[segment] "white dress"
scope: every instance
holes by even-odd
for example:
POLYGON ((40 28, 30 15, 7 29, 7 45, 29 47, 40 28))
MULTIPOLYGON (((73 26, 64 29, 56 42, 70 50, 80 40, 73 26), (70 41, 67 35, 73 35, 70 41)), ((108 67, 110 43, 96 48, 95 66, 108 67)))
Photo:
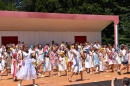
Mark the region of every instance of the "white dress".
POLYGON ((37 64, 37 60, 33 58, 32 57, 32 62, 35 68, 37 67, 36 62, 37 64))
POLYGON ((82 62, 81 56, 79 51, 75 50, 72 51, 77 55, 75 57, 74 55, 73 66, 73 70, 74 68, 73 72, 77 73, 81 71, 83 71, 82 63, 81 60, 82 62))
POLYGON ((85 60, 85 68, 91 68, 92 66, 92 58, 88 53, 87 56, 85 60))
POLYGON ((121 51, 123 56, 122 57, 122 62, 128 62, 128 55, 125 49, 121 51))
POLYGON ((44 72, 51 71, 52 67, 51 69, 51 63, 49 57, 45 57, 45 62, 43 68, 43 70, 44 72))
POLYGON ((5 66, 5 62, 6 63, 4 59, 3 58, 0 62, 0 71, 4 70, 5 66))
POLYGON ((99 53, 100 59, 101 57, 100 62, 100 71, 104 71, 105 69, 104 61, 102 60, 103 58, 103 54, 101 53, 99 53))
POLYGON ((117 64, 121 64, 121 60, 122 62, 121 57, 119 57, 119 53, 115 52, 114 54, 115 58, 115 63, 117 64))
POLYGON ((20 49, 17 54, 17 59, 18 61, 19 59, 20 63, 18 63, 18 67, 19 69, 21 65, 22 67, 22 60, 21 60, 22 56, 22 51, 20 49))
POLYGON ((69 50, 67 54, 68 54, 68 62, 72 62, 73 60, 73 55, 69 50))
POLYGON ((18 79, 29 80, 38 78, 37 77, 37 76, 35 68, 32 62, 31 55, 31 54, 32 53, 28 52, 29 53, 23 52, 23 56, 24 58, 22 68, 18 71, 16 75, 18 79))
POLYGON ((1 47, 0 49, 0 58, 2 55, 2 51, 3 51, 1 47))
POLYGON ((12 54, 16 53, 16 49, 13 49, 12 52, 12 54))
POLYGON ((59 71, 63 71, 67 70, 67 68, 66 61, 64 57, 62 58, 63 57, 59 57, 60 62, 58 64, 59 71))
MULTIPOLYGON (((104 56, 104 60, 105 58, 104 62, 108 62, 108 55, 107 52, 104 56)), ((104 51, 106 51, 106 49, 109 50, 106 48, 104 48, 104 51)))
POLYGON ((39 50, 41 49, 38 49, 37 54, 37 58, 38 64, 42 64, 39 62, 43 61, 43 49, 39 50))

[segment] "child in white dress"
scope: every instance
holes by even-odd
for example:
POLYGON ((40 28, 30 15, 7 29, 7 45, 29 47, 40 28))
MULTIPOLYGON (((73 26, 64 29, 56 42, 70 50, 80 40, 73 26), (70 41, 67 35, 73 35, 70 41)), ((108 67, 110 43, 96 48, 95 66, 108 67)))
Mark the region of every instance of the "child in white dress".
POLYGON ((0 58, 0 75, 1 73, 0 77, 0 81, 2 76, 5 72, 6 68, 6 58, 7 60, 6 56, 7 58, 6 53, 7 52, 3 52, 1 57, 0 58))
POLYGON ((100 70, 102 73, 105 69, 104 60, 103 52, 103 49, 101 47, 99 54, 100 66, 100 70))
POLYGON ((121 69, 118 73, 120 75, 121 75, 121 71, 125 69, 127 69, 126 75, 127 74, 129 74, 129 70, 128 59, 128 51, 127 46, 123 45, 122 46, 121 53, 122 59, 122 63, 123 65, 121 69))
POLYGON ((42 79, 44 76, 45 72, 49 72, 49 76, 51 77, 52 76, 51 72, 52 68, 50 60, 48 53, 45 53, 44 57, 45 55, 43 62, 43 66, 42 79))
POLYGON ((3 71, 5 67, 5 59, 2 55, 2 57, 0 57, 0 71, 3 71))
POLYGON ((71 47, 72 46, 68 45, 66 47, 66 55, 68 58, 67 70, 70 71, 71 71, 71 68, 73 59, 73 55, 70 51, 71 47))
POLYGON ((60 78, 61 74, 61 71, 65 71, 65 72, 67 76, 67 67, 65 57, 64 58, 64 53, 62 52, 60 52, 59 62, 58 65, 59 70, 58 74, 60 78))
POLYGON ((87 53, 85 59, 85 68, 87 73, 90 73, 90 69, 92 65, 91 66, 92 62, 92 59, 89 52, 89 51, 85 53, 87 53))
POLYGON ((21 86, 22 80, 31 80, 32 78, 33 82, 33 85, 36 86, 38 85, 35 84, 35 80, 37 77, 36 71, 34 66, 32 62, 31 56, 31 52, 28 51, 28 49, 27 45, 24 45, 23 50, 24 50, 23 53, 23 63, 22 68, 18 71, 16 75, 19 80, 20 78, 20 84, 19 82, 18 86, 21 86))
POLYGON ((82 65, 80 52, 78 50, 78 44, 74 44, 74 49, 70 52, 72 52, 74 56, 73 65, 73 71, 69 79, 68 78, 69 82, 73 81, 71 79, 74 74, 76 73, 80 73, 81 77, 81 82, 83 79, 83 69, 82 65))
MULTIPOLYGON (((43 49, 41 43, 39 46, 38 44, 37 57, 38 65, 37 69, 38 67, 38 72, 39 72, 41 67, 42 65, 43 58, 44 54, 43 49)), ((39 73, 39 74, 40 74, 41 73, 39 73)))
POLYGON ((37 70, 38 63, 36 58, 36 54, 35 51, 31 51, 32 62, 36 70, 37 75, 38 73, 38 68, 37 70))
POLYGON ((122 59, 121 56, 120 52, 117 48, 116 51, 114 54, 116 67, 117 67, 117 71, 120 72, 121 64, 122 59))
POLYGON ((20 70, 20 68, 21 68, 23 63, 22 56, 22 46, 20 46, 20 49, 17 54, 18 66, 18 70, 20 70))

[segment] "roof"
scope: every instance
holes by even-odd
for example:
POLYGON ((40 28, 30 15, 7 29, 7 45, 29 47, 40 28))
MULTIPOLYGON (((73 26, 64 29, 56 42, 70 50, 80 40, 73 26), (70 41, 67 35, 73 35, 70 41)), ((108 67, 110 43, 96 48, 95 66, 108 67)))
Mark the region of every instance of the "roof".
POLYGON ((28 31, 32 30, 53 31, 86 31, 101 31, 105 28, 111 23, 114 22, 116 24, 120 23, 119 22, 119 16, 113 15, 97 15, 75 14, 71 14, 55 13, 51 13, 33 12, 28 12, 10 11, 0 11, 0 30, 7 30, 16 31, 23 30, 28 31))

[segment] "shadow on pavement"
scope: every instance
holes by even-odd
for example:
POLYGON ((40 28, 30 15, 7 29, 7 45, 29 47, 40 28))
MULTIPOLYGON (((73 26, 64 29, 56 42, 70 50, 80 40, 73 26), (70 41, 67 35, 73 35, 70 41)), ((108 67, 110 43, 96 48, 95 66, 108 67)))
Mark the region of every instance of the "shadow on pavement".
MULTIPOLYGON (((76 83, 72 85, 64 85, 67 86, 111 86, 111 81, 109 80, 105 81, 96 82, 88 83, 78 84, 78 81, 74 82, 76 83)), ((123 79, 119 79, 115 81, 115 86, 122 86, 122 82, 121 84, 122 80, 123 79)))

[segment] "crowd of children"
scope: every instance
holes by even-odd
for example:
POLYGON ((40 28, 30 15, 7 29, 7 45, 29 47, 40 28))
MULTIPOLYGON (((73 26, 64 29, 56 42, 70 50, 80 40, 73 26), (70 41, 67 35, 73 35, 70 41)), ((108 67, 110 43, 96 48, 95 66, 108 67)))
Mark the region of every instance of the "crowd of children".
POLYGON ((68 80, 69 81, 71 82, 72 76, 75 74, 80 74, 81 76, 81 80, 83 80, 83 71, 86 71, 87 73, 94 74, 100 74, 100 72, 109 72, 111 69, 111 72, 114 72, 116 70, 119 75, 121 75, 121 71, 125 69, 127 69, 127 72, 125 73, 129 74, 130 55, 130 51, 126 45, 122 44, 121 46, 112 45, 100 45, 98 41, 95 42, 95 44, 90 44, 89 42, 83 43, 73 43, 75 44, 67 43, 65 44, 63 41, 61 45, 59 45, 53 41, 51 45, 47 44, 44 47, 40 44, 36 46, 31 46, 29 49, 28 46, 26 44, 22 43, 21 45, 20 41, 17 45, 13 44, 5 45, 7 46, 2 45, 0 49, 0 80, 5 72, 7 72, 8 75, 11 71, 11 73, 13 80, 15 80, 19 79, 20 80, 20 84, 19 82, 18 86, 21 86, 22 80, 28 80, 32 79, 33 81, 34 86, 38 86, 35 83, 35 79, 38 77, 44 77, 45 73, 48 72, 50 77, 54 76, 53 75, 53 72, 56 71, 58 76, 61 77, 61 71, 64 71, 66 76, 68 75, 68 72, 72 72, 68 80))

